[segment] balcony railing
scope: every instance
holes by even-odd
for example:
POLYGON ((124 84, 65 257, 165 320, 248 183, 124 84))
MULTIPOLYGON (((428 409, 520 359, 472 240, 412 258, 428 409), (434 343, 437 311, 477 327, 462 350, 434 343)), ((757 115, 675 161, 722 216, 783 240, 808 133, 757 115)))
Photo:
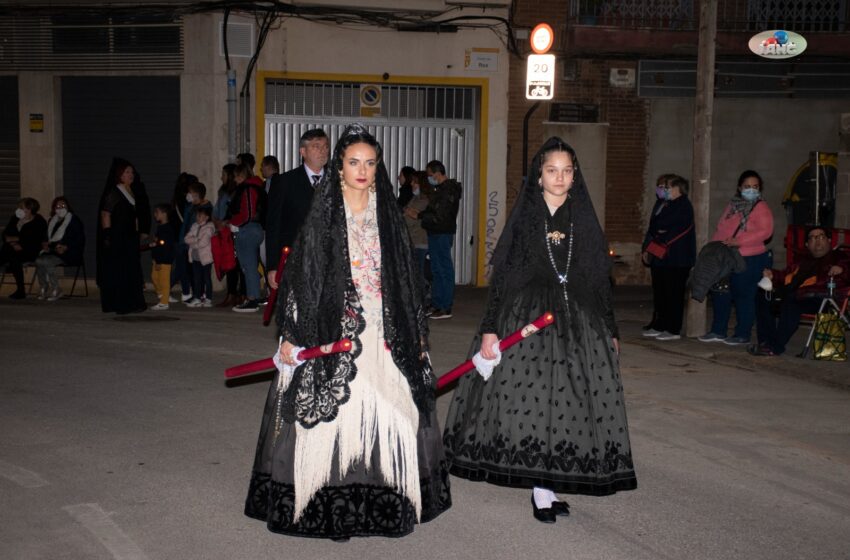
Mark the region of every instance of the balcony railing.
MULTIPOLYGON (((848 0, 718 0, 718 30, 723 31, 762 31, 772 29, 785 29, 801 32, 843 32, 849 28, 848 0)), ((624 28, 639 28, 685 30, 694 30, 697 26, 699 0, 572 0, 570 9, 571 22, 580 25, 603 25, 624 28)))

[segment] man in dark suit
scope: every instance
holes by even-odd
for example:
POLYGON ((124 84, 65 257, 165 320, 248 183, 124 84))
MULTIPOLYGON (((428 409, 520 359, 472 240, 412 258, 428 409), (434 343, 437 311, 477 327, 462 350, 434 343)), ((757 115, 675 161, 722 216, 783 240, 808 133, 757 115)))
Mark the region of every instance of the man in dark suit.
POLYGON ((268 210, 266 221, 266 258, 269 284, 274 290, 278 287, 275 277, 282 248, 286 246, 292 247, 296 239, 302 223, 308 213, 314 192, 324 175, 329 156, 329 140, 323 129, 310 129, 301 136, 299 150, 302 160, 301 165, 281 175, 273 175, 269 189, 268 210))

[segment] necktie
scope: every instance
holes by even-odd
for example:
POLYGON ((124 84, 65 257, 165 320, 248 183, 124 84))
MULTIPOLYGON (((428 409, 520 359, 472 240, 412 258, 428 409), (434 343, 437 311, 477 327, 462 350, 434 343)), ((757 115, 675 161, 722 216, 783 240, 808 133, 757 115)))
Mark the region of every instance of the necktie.
POLYGON ((312 182, 312 186, 315 187, 318 185, 320 178, 321 180, 321 175, 319 175, 313 174, 315 175, 311 175, 312 182))

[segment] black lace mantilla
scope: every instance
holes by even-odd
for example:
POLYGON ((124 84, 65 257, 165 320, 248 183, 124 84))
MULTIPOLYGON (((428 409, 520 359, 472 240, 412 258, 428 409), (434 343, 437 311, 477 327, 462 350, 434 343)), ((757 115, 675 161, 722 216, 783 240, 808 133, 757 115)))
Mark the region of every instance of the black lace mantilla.
MULTIPOLYGON (((313 497, 297 523, 293 523, 295 492, 294 485, 272 481, 269 474, 253 472, 244 514, 255 519, 266 521, 268 529, 277 533, 299 536, 326 538, 334 538, 356 536, 374 536, 401 537, 412 532, 416 523, 415 508, 408 498, 391 488, 381 486, 358 484, 324 487, 313 497)), ((422 510, 420 522, 429 522, 451 506, 448 469, 442 464, 439 478, 421 479, 422 510)))
MULTIPOLYGON (((477 442, 472 435, 461 445, 456 448, 450 456, 451 474, 474 481, 484 481, 503 486, 528 488, 545 484, 556 492, 592 495, 599 496, 636 488, 637 484, 631 454, 621 452, 621 445, 615 442, 606 442, 604 450, 594 448, 589 451, 580 450, 576 444, 565 439, 548 449, 546 443, 533 436, 528 436, 515 445, 500 435, 488 443, 477 442)), ((444 441, 447 453, 452 450, 452 437, 447 431, 444 441)), ((452 429, 455 433, 462 427, 458 424, 452 429)))

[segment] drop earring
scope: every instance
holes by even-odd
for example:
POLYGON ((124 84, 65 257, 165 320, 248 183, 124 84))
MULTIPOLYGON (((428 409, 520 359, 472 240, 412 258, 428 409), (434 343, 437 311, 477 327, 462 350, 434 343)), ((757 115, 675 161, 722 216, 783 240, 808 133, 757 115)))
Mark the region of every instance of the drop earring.
POLYGON ((341 186, 341 190, 344 191, 346 190, 347 186, 343 177, 342 179, 341 177, 340 182, 341 186))
POLYGON ((369 190, 371 193, 375 193, 376 191, 376 183, 374 182, 369 186, 369 190))

